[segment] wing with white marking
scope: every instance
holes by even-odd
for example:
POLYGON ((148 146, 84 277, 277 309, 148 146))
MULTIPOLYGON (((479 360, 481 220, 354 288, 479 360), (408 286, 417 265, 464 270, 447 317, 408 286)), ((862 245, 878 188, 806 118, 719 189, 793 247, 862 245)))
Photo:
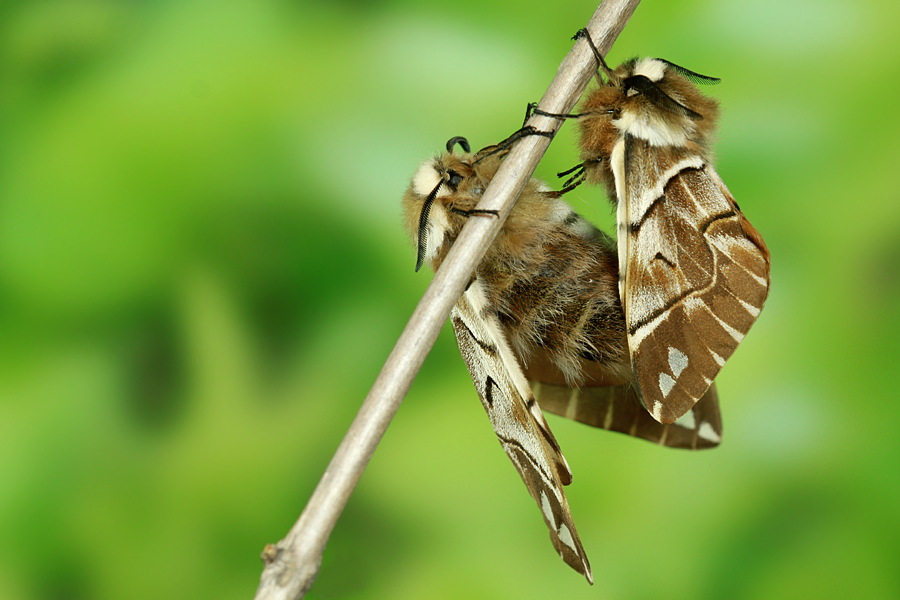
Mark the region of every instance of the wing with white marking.
POLYGON ((575 527, 562 486, 571 481, 571 473, 547 424, 535 400, 528 387, 520 366, 502 332, 495 316, 474 310, 468 298, 469 293, 477 292, 477 285, 464 294, 450 314, 461 353, 467 365, 483 405, 499 440, 539 507, 549 530, 552 543, 565 562, 593 583, 591 569, 575 527))
POLYGON ((543 410, 592 426, 622 433, 668 447, 695 450, 713 448, 721 443, 722 425, 715 384, 711 385, 698 402, 686 413, 671 424, 661 423, 651 417, 641 404, 636 389, 630 385, 571 388, 565 386, 532 381, 532 386, 536 399, 543 410))
POLYGON ((625 312, 629 350, 643 403, 656 420, 669 424, 688 412, 707 391, 718 372, 755 321, 767 297, 769 285, 769 253, 758 232, 750 225, 711 165, 684 148, 652 148, 647 141, 626 135, 624 142, 624 203, 619 212, 620 292, 625 312))

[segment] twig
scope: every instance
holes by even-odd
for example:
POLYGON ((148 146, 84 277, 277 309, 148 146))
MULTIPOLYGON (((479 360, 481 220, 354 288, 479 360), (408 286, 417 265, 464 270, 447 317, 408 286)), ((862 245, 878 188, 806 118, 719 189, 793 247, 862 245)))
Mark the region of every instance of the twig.
MULTIPOLYGON (((478 210, 496 211, 500 218, 469 219, 418 305, 299 519, 282 541, 266 546, 262 556, 265 565, 255 600, 293 600, 302 598, 312 585, 318 572, 327 540, 350 495, 449 314, 486 250, 499 231, 509 212, 549 145, 551 139, 541 136, 528 136, 515 144, 503 162, 478 205, 478 210)), ((559 114, 571 112, 598 66, 588 45, 583 40, 577 42, 561 64, 556 76, 539 104, 542 111, 559 114)), ((635 10, 640 0, 606 0, 598 8, 586 27, 602 53, 607 53, 635 10)), ((539 129, 555 132, 561 124, 557 119, 536 115, 528 123, 539 129)))

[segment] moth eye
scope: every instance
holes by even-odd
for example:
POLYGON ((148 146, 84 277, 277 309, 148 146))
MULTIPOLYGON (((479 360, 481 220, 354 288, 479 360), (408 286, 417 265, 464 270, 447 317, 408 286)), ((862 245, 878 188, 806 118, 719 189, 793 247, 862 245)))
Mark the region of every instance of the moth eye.
POLYGON ((450 176, 449 182, 448 182, 451 187, 456 188, 462 181, 462 176, 451 169, 448 173, 450 176))

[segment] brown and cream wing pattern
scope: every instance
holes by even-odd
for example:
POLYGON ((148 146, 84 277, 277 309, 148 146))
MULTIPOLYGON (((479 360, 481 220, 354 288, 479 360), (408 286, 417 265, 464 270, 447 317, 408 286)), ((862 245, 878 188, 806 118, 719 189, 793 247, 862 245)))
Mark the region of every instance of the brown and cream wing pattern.
POLYGON ((646 140, 626 135, 613 154, 614 169, 620 169, 625 201, 619 203, 620 292, 625 313, 629 349, 643 403, 657 421, 670 424, 689 411, 706 392, 718 372, 748 332, 763 307, 769 289, 769 254, 760 236, 747 221, 710 163, 683 147, 653 148, 646 140))
POLYGON ((593 583, 590 565, 574 524, 564 491, 563 486, 571 482, 571 472, 528 386, 519 364, 501 331, 499 324, 490 312, 478 311, 475 307, 482 305, 480 285, 476 281, 460 299, 451 313, 451 319, 461 353, 466 363, 476 389, 501 445, 514 465, 542 513, 554 547, 566 563, 593 583))

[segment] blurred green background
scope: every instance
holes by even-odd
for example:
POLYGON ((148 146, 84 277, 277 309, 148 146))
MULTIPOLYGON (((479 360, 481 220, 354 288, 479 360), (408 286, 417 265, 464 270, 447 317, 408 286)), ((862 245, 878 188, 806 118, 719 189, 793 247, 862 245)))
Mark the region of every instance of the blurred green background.
MULTIPOLYGON (((8 0, 0 5, 0 599, 251 598, 258 583, 263 545, 283 538, 303 507, 428 281, 401 229, 399 201, 414 169, 454 135, 466 135, 476 148, 497 141, 519 126, 527 102, 540 98, 594 3, 235 0, 8 0)), ((879 0, 646 1, 642 4, 609 56, 613 64, 636 54, 660 56, 724 81, 711 91, 723 103, 717 168, 773 252, 772 292, 762 317, 718 379, 727 435, 720 449, 691 455, 549 417, 576 476, 568 496, 597 580, 592 589, 555 555, 538 511, 495 439, 448 328, 444 330, 333 533, 312 598, 900 598, 900 396, 896 390, 900 320, 900 225, 897 4, 879 0)), ((558 136, 537 173, 546 179, 577 162, 571 123, 558 136)), ((612 232, 612 213, 600 190, 582 187, 567 199, 612 232)))

